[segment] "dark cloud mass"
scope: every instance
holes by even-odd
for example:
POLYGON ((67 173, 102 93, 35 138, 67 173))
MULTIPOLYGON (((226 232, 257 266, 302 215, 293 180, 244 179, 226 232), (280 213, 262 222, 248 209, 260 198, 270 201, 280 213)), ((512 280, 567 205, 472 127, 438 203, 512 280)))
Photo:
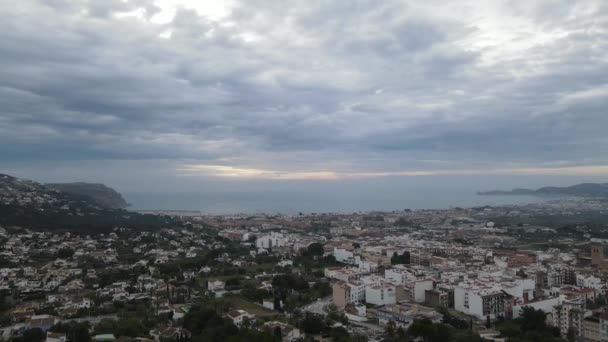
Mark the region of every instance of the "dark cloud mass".
MULTIPOLYGON (((239 169, 237 177, 253 176, 244 169, 309 173, 294 178, 323 177, 315 172, 360 174, 404 171, 533 168, 552 166, 600 166, 608 164, 608 2, 602 0, 562 1, 365 1, 228 1, 225 6, 203 1, 101 0, 46 1, 22 0, 0 3, 0 158, 8 171, 28 170, 31 177, 44 174, 32 170, 34 165, 69 165, 80 160, 84 178, 94 176, 101 164, 129 172, 156 164, 158 177, 180 176, 182 165, 209 165, 239 169)), ((212 176, 230 173, 216 168, 212 176)))

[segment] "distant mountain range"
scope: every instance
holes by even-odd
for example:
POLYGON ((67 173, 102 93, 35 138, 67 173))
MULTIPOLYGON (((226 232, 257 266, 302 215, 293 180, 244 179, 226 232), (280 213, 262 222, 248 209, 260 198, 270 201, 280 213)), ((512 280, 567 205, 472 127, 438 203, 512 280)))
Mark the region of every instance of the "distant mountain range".
POLYGON ((519 188, 508 191, 497 190, 481 192, 478 192, 478 195, 521 195, 544 196, 565 196, 588 197, 608 198, 608 183, 584 183, 566 187, 543 187, 535 190, 531 189, 519 188))

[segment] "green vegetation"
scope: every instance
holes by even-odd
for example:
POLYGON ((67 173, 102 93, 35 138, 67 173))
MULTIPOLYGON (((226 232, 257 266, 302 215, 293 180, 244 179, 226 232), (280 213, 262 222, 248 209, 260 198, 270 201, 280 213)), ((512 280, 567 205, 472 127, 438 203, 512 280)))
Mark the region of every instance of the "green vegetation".
POLYGON ((311 225, 311 230, 313 233, 320 234, 329 234, 329 230, 331 226, 331 223, 326 221, 318 221, 316 222, 312 222, 311 225))
POLYGON ((55 325, 51 328, 51 331, 61 333, 65 333, 67 338, 67 342, 88 342, 92 340, 89 333, 90 326, 88 322, 77 323, 75 322, 71 322, 69 323, 59 323, 55 325))
POLYGON ((392 255, 391 260, 391 265, 400 264, 410 264, 410 253, 406 251, 402 254, 400 255, 396 252, 392 255))
POLYGON ((71 211, 61 211, 47 210, 44 206, 40 209, 36 208, 25 207, 13 204, 0 204, 0 225, 9 226, 16 226, 27 227, 33 229, 59 231, 66 231, 77 232, 83 234, 89 234, 108 233, 115 227, 129 227, 138 230, 157 230, 172 223, 174 226, 178 223, 169 217, 165 217, 153 215, 144 215, 123 210, 116 210, 78 211, 76 208, 71 211))
POLYGON ((395 222, 395 226, 401 227, 414 226, 414 223, 408 219, 404 217, 399 217, 395 222))
POLYGON ((519 318, 517 319, 505 321, 501 321, 496 324, 496 328, 500 332, 502 336, 507 338, 509 342, 520 342, 555 341, 555 342, 564 341, 560 338, 559 329, 546 325, 546 313, 541 310, 537 310, 531 307, 524 307, 519 318))
POLYGON ((269 331, 253 329, 252 322, 244 322, 240 330, 230 320, 222 316, 227 307, 218 306, 218 302, 207 302, 193 307, 185 316, 183 320, 183 326, 192 333, 192 341, 226 341, 231 342, 244 341, 279 342, 282 340, 272 332, 269 331))
POLYGON ((34 329, 29 329, 24 331, 21 337, 17 337, 12 339, 12 341, 17 342, 42 342, 46 340, 46 334, 42 329, 38 328, 32 328, 34 329))
POLYGON ((434 323, 429 320, 425 319, 423 320, 416 320, 405 330, 401 327, 397 328, 394 322, 389 322, 385 331, 384 342, 407 342, 419 340, 426 342, 482 342, 480 336, 468 329, 460 329, 445 323, 434 323))
POLYGON ((113 334, 117 337, 125 336, 130 337, 134 337, 143 336, 147 335, 147 330, 143 323, 139 320, 135 318, 129 318, 127 319, 117 320, 105 319, 98 323, 94 328, 94 334, 113 334))

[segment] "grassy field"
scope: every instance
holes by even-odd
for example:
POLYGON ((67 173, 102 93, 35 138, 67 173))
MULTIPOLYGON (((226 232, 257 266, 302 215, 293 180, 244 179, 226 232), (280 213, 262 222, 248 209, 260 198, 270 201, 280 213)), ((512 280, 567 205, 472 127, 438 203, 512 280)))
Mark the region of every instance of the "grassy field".
POLYGON ((234 307, 237 309, 241 309, 253 314, 260 318, 270 318, 278 315, 276 313, 261 306, 238 297, 232 297, 230 298, 226 298, 230 303, 234 307))

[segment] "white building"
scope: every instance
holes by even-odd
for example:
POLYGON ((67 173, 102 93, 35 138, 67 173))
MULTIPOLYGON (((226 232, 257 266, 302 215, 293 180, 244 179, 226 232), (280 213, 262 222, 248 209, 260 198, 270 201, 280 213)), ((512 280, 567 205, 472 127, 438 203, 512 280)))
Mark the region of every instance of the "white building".
POLYGON ((585 313, 585 304, 583 298, 572 298, 563 300, 562 304, 554 307, 552 313, 552 324, 560 330, 560 334, 562 338, 566 338, 570 329, 574 330, 576 336, 581 336, 583 331, 582 326, 585 313))
POLYGON ((268 235, 262 236, 256 239, 256 247, 258 248, 269 249, 277 247, 282 247, 287 245, 288 241, 281 233, 273 232, 268 235))
POLYGON ((333 254, 336 260, 336 261, 344 263, 353 264, 355 263, 354 254, 346 249, 334 248, 333 254))
POLYGON ((545 311, 543 312, 548 313, 552 313, 554 307, 560 305, 565 297, 561 296, 560 297, 556 297, 538 301, 513 306, 512 310, 513 314, 512 318, 515 319, 519 317, 524 307, 531 307, 537 310, 545 311))
POLYGON ((454 289, 454 308, 458 311, 476 317, 481 320, 489 316, 491 320, 497 317, 505 315, 505 300, 510 297, 498 284, 481 284, 462 282, 454 289))
POLYGON ((366 287, 362 282, 358 281, 349 282, 339 281, 333 285, 332 292, 332 296, 333 304, 340 309, 343 309, 346 305, 351 304, 362 303, 365 299, 366 291, 366 287))
POLYGON ((349 282, 361 279, 361 272, 357 269, 351 268, 347 268, 331 267, 325 269, 324 272, 325 277, 332 279, 340 280, 342 281, 349 282))
POLYGON ((289 266, 293 266, 293 261, 291 260, 289 260, 285 259, 287 260, 282 260, 277 263, 278 266, 283 267, 289 266))
POLYGON ((370 273, 376 271, 378 267, 378 263, 362 260, 359 256, 355 256, 355 263, 362 272, 366 273, 370 273))
POLYGON ((426 295, 425 294, 427 290, 431 290, 434 288, 432 280, 428 279, 429 280, 417 280, 406 283, 406 288, 411 292, 411 296, 414 301, 418 303, 424 303, 426 299, 426 295))
POLYGON ((224 281, 216 280, 214 281, 209 281, 208 284, 208 289, 209 291, 213 291, 224 290, 225 286, 225 282, 224 281))
POLYGON ((226 314, 227 317, 232 320, 232 321, 237 327, 241 327, 242 323, 247 320, 252 321, 255 319, 255 315, 249 313, 243 310, 232 310, 226 314))
POLYGON ((534 293, 536 285, 535 279, 531 278, 519 278, 509 282, 503 282, 500 284, 504 291, 515 298, 517 303, 526 303, 534 300, 534 293))
POLYGON ((365 299, 366 303, 370 304, 379 305, 388 305, 396 303, 396 289, 394 285, 389 283, 378 283, 366 286, 365 291, 365 299))

